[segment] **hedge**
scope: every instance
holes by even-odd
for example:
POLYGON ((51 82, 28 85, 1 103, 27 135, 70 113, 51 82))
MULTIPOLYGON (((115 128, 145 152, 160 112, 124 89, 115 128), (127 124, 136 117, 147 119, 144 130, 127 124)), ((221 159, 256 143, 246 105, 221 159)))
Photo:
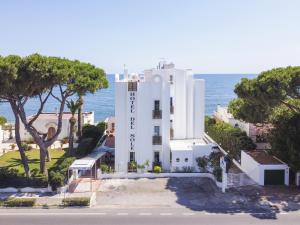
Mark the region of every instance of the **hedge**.
POLYGON ((31 207, 35 205, 36 199, 34 198, 11 198, 9 199, 4 202, 4 206, 9 207, 31 207))
POLYGON ((67 179, 68 168, 69 168, 71 164, 75 161, 76 158, 74 157, 69 157, 59 162, 57 166, 48 171, 49 177, 49 183, 53 189, 53 190, 57 190, 57 188, 58 188, 64 185, 64 184, 67 179))
POLYGON ((64 206, 89 206, 90 204, 90 198, 86 197, 75 197, 71 198, 67 198, 63 199, 62 203, 63 203, 64 206))
POLYGON ((34 172, 32 177, 28 178, 18 173, 18 170, 13 168, 0 167, 0 188, 11 187, 21 188, 24 187, 35 187, 40 188, 47 187, 48 185, 48 179, 45 175, 34 172))
POLYGON ((231 125, 223 122, 217 121, 214 119, 206 116, 205 121, 205 130, 209 136, 215 140, 231 157, 236 159, 239 160, 240 158, 241 150, 254 150, 256 147, 255 143, 253 142, 251 138, 247 136, 246 132, 241 131, 239 128, 232 127, 231 125))

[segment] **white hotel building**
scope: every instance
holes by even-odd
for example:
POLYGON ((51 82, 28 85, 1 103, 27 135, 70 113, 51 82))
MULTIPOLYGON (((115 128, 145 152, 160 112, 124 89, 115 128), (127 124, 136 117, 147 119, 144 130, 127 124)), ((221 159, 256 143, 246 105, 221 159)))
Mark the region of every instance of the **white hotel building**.
POLYGON ((211 150, 211 146, 204 143, 202 139, 204 134, 204 80, 194 78, 191 70, 187 70, 175 69, 174 64, 167 64, 161 61, 156 69, 145 70, 143 74, 130 74, 125 70, 122 80, 117 73, 115 79, 115 124, 116 128, 115 135, 115 170, 118 172, 127 172, 129 163, 133 161, 139 164, 143 164, 149 160, 151 166, 157 164, 161 165, 164 171, 176 170, 186 167, 196 167, 195 157, 209 154, 211 150))

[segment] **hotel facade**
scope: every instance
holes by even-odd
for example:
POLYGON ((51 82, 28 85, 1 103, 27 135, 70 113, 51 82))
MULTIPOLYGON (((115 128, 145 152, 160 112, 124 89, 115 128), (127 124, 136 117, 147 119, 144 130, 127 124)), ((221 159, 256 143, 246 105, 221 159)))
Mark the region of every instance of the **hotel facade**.
POLYGON ((157 165, 161 166, 164 171, 170 171, 186 166, 195 166, 195 150, 200 148, 203 154, 203 149, 208 146, 202 141, 204 133, 204 91, 205 87, 204 80, 200 79, 195 79, 191 70, 176 69, 173 63, 168 64, 164 62, 160 62, 157 68, 146 70, 141 74, 130 74, 125 70, 122 79, 117 73, 115 77, 115 170, 118 172, 128 172, 130 167, 130 163, 134 162, 141 165, 148 161, 151 167, 157 165))

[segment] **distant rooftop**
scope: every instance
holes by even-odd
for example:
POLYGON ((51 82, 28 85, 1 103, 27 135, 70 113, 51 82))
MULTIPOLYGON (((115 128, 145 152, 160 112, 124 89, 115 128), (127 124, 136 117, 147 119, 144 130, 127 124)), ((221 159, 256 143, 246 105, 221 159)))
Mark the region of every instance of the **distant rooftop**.
MULTIPOLYGON (((38 118, 39 120, 43 119, 41 120, 50 119, 57 119, 58 117, 58 113, 54 112, 44 112, 46 113, 41 113, 38 118)), ((64 112, 63 115, 63 120, 66 119, 70 119, 72 115, 71 112, 64 112)), ((84 116, 94 113, 92 112, 84 112, 83 114, 84 116)), ((35 115, 32 115, 28 117, 29 119, 33 117, 35 115)), ((77 113, 76 112, 75 117, 77 117, 77 113)))
POLYGON ((204 145, 207 143, 202 139, 178 139, 174 140, 171 140, 170 142, 170 146, 172 151, 179 151, 192 150, 192 147, 195 145, 204 145))
POLYGON ((263 150, 256 150, 254 151, 246 151, 247 154, 251 156, 254 160, 263 165, 284 164, 286 164, 277 158, 271 155, 265 151, 263 150))

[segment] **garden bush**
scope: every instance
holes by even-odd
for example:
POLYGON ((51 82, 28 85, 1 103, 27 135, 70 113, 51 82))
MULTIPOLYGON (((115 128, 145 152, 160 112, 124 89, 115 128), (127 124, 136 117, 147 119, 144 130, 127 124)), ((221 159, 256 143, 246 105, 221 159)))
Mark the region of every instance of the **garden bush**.
POLYGON ((160 166, 154 166, 153 172, 156 173, 161 173, 162 170, 160 166))
POLYGON ((51 186, 53 190, 58 190, 56 189, 62 186, 63 186, 67 178, 68 173, 68 169, 70 166, 76 159, 75 157, 67 157, 62 160, 58 161, 57 166, 48 171, 49 173, 49 183, 51 186))
POLYGON ((63 203, 64 206, 89 206, 90 204, 90 198, 86 197, 75 197, 71 198, 67 198, 63 199, 62 203, 63 203))
POLYGON ((26 143, 22 143, 21 146, 23 147, 24 151, 28 151, 32 150, 32 146, 31 146, 26 143))
POLYGON ((58 188, 64 185, 65 176, 59 172, 57 172, 51 171, 49 174, 49 182, 51 186, 54 191, 58 188))
POLYGON ((96 145, 96 143, 94 143, 94 139, 92 138, 82 138, 76 150, 76 154, 80 157, 83 157, 92 152, 96 145))
POLYGON ((9 199, 4 202, 4 206, 9 207, 31 207, 35 205, 36 199, 34 198, 11 198, 9 199))
POLYGON ((209 159, 205 156, 201 157, 197 157, 196 160, 198 167, 201 172, 205 172, 208 164, 209 159))
POLYGON ((100 167, 101 172, 104 173, 109 173, 110 171, 110 170, 109 166, 105 164, 101 164, 100 167))
POLYGON ((246 132, 241 131, 239 128, 232 127, 231 125, 223 122, 216 121, 215 119, 206 116, 205 121, 205 130, 211 138, 213 138, 216 142, 220 144, 223 149, 228 152, 229 155, 233 158, 240 160, 241 149, 242 150, 254 150, 256 147, 255 143, 253 142, 251 138, 247 136, 246 132))
POLYGON ((183 166, 182 168, 182 172, 185 173, 190 173, 194 172, 194 167, 188 166, 183 166))
POLYGON ((222 182, 222 168, 220 167, 215 167, 213 170, 213 174, 217 180, 218 182, 222 182))
POLYGON ((18 170, 16 169, 3 167, 1 168, 0 169, 0 188, 11 187, 21 188, 26 187, 35 187, 40 188, 47 187, 48 185, 48 179, 46 175, 40 174, 33 174, 35 175, 29 178, 25 177, 23 174, 19 174, 18 170))

